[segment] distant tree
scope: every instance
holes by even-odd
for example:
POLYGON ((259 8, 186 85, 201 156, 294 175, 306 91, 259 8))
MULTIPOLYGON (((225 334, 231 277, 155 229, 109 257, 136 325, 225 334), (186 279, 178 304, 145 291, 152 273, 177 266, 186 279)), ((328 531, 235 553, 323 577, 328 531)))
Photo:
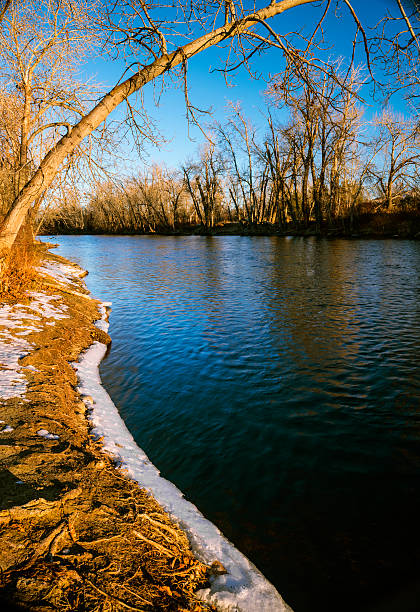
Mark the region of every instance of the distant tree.
POLYGON ((200 161, 196 163, 187 165, 183 167, 185 187, 192 200, 196 214, 204 228, 208 230, 213 227, 217 218, 223 196, 221 181, 222 168, 219 157, 216 153, 214 145, 207 145, 200 155, 200 161))
POLYGON ((180 172, 154 165, 148 172, 123 179, 98 183, 95 187, 85 207, 78 205, 75 197, 69 198, 67 194, 63 204, 64 209, 63 222, 60 221, 59 206, 54 205, 44 214, 43 228, 47 231, 63 231, 66 226, 73 231, 88 231, 96 233, 133 233, 172 232, 191 218, 191 210, 187 208, 190 203, 180 172))
POLYGON ((379 129, 379 135, 375 146, 380 152, 381 163, 379 168, 372 171, 377 180, 377 186, 386 203, 387 210, 392 209, 394 200, 397 196, 401 195, 417 174, 420 157, 420 131, 413 121, 405 119, 402 115, 386 110, 375 118, 374 123, 379 129))
MULTIPOLYGON (((310 219, 314 219, 318 229, 325 220, 332 222, 336 216, 342 216, 356 203, 353 194, 355 184, 350 170, 356 156, 361 162, 363 155, 358 141, 361 127, 361 111, 359 107, 357 94, 361 80, 359 71, 351 71, 343 79, 346 88, 339 87, 335 79, 324 73, 316 85, 314 77, 284 97, 282 93, 282 88, 274 78, 267 92, 269 100, 275 105, 285 106, 291 112, 291 121, 286 128, 279 128, 276 135, 272 122, 270 126, 270 143, 280 134, 284 142, 283 148, 288 151, 289 181, 285 181, 281 191, 288 201, 288 207, 294 220, 308 224, 310 219)), ((355 191, 360 195, 361 186, 355 191)), ((366 173, 361 170, 362 175, 366 179, 366 173)))

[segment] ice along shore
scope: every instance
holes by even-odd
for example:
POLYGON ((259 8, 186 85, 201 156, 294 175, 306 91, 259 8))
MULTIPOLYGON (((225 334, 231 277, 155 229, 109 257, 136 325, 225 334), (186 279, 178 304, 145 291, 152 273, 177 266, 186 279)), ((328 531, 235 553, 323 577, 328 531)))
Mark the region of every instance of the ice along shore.
MULTIPOLYGON (((86 426, 92 445, 104 456, 107 471, 116 472, 118 478, 133 487, 135 481, 150 500, 150 493, 175 524, 186 534, 197 564, 194 576, 198 609, 209 609, 254 612, 291 611, 275 589, 243 554, 239 552, 221 533, 216 526, 206 519, 193 504, 187 501, 174 485, 160 476, 159 471, 136 444, 121 418, 116 407, 100 382, 98 366, 106 351, 105 343, 109 324, 107 311, 110 304, 99 303, 87 296, 80 268, 59 258, 48 255, 39 270, 47 281, 48 291, 29 296, 29 305, 5 305, 0 311, 1 362, 7 367, 9 383, 0 389, 3 403, 24 403, 28 409, 34 402, 25 385, 29 375, 29 389, 37 367, 30 364, 30 354, 39 352, 37 334, 43 333, 35 326, 42 326, 49 331, 65 321, 67 328, 78 315, 66 301, 76 302, 81 309, 90 312, 90 320, 96 319, 97 334, 91 330, 89 344, 72 363, 72 370, 77 376, 77 382, 73 385, 79 412, 89 420, 86 426), (206 576, 200 575, 199 568, 207 568, 206 576), (14 355, 7 361, 6 354, 14 355), (41 315, 35 323, 36 313, 41 315)), ((70 538, 61 534, 62 548, 56 543, 53 556, 65 565, 71 559, 72 547, 76 544, 83 547, 83 540, 67 526, 70 538)), ((35 432, 44 444, 61 444, 63 436, 59 426, 54 429, 46 424, 35 432)), ((140 524, 135 516, 130 527, 142 544, 153 541, 150 533, 136 530, 144 526, 146 512, 140 512, 140 524)), ((174 585, 162 584, 164 594, 170 597, 179 590, 179 579, 174 577, 174 585)), ((2 437, 12 434, 16 429, 6 421, 0 426, 2 437)), ((7 595, 19 591, 18 580, 13 587, 10 582, 4 586, 7 595)), ((0 513, 0 522, 4 511, 13 517, 13 510, 26 504, 11 505, 0 513)), ((117 610, 119 598, 110 593, 89 580, 97 589, 114 598, 117 610)), ((144 609, 162 609, 158 603, 141 596, 153 606, 144 609)), ((158 533, 167 537, 170 532, 159 527, 158 533)), ((101 479, 101 469, 96 469, 96 477, 101 479)), ((121 600, 121 610, 130 604, 121 600)), ((179 602, 174 602, 175 606, 167 609, 178 609, 179 602)), ((11 568, 4 567, 0 558, 0 564, 6 572, 11 568)), ((64 496, 74 490, 71 486, 64 496)), ((185 567, 194 567, 192 561, 185 567)), ((106 533, 105 539, 114 537, 106 533)), ((162 547, 162 539, 156 548, 162 547)))

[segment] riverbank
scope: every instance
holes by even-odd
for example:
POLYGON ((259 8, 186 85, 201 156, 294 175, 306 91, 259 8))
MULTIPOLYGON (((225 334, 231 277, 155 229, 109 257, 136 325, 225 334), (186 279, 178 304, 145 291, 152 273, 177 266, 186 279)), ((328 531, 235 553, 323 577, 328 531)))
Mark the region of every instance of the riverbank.
POLYGON ((1 310, 1 359, 4 372, 1 389, 1 423, 0 427, 1 489, 0 538, 1 596, 3 600, 31 610, 109 610, 138 609, 151 610, 211 610, 211 606, 200 602, 193 593, 208 582, 209 568, 195 559, 185 534, 167 515, 149 494, 116 470, 110 457, 102 452, 100 441, 92 437, 86 407, 77 389, 77 376, 71 364, 94 341, 109 341, 107 335, 92 324, 98 317, 98 302, 90 298, 80 279, 83 271, 49 255, 43 265, 38 290, 30 293, 24 303, 3 306, 1 310), (66 291, 57 289, 64 281, 66 291))
POLYGON ((355 215, 353 219, 344 218, 334 223, 323 222, 319 227, 314 221, 306 223, 294 224, 290 222, 284 225, 272 223, 222 222, 209 227, 191 224, 171 227, 167 226, 158 226, 144 230, 127 228, 123 226, 108 227, 86 226, 75 226, 59 219, 44 225, 41 234, 46 235, 100 235, 104 234, 131 235, 203 235, 212 236, 227 235, 250 236, 283 236, 299 237, 316 236, 322 238, 387 238, 420 239, 420 214, 416 211, 395 210, 391 211, 369 212, 355 215))
MULTIPOLYGON (((215 531, 211 535, 221 553, 231 559, 233 550, 237 569, 227 573, 211 552, 212 560, 198 559, 185 532, 168 515, 151 495, 124 472, 115 467, 116 454, 130 443, 113 440, 114 456, 103 452, 102 440, 98 438, 98 414, 94 406, 102 401, 105 420, 112 409, 105 398, 86 394, 97 374, 96 355, 102 356, 109 341, 103 320, 99 328, 93 324, 99 317, 98 308, 106 320, 106 308, 89 296, 82 280, 83 270, 58 257, 45 254, 37 284, 19 303, 4 305, 0 311, 1 361, 5 375, 1 385, 0 459, 1 463, 0 556, 1 578, 0 595, 5 602, 31 610, 184 610, 207 611, 219 609, 256 609, 249 597, 252 586, 257 595, 262 591, 273 602, 264 609, 287 610, 282 600, 251 564, 223 538, 216 528, 202 517, 199 522, 208 531, 210 525, 215 531), (233 603, 242 597, 240 606, 233 603)), ((182 498, 176 505, 186 508, 194 523, 200 515, 182 498)), ((116 435, 116 416, 111 414, 110 436, 116 435)), ((129 448, 137 466, 140 449, 129 448)), ((157 470, 151 465, 152 478, 159 478, 157 470)), ((129 468, 127 460, 122 457, 118 461, 129 468)), ((199 528, 196 539, 204 539, 199 528)), ((94 380, 94 392, 101 392, 94 380)), ((186 516, 184 528, 191 522, 186 516)))

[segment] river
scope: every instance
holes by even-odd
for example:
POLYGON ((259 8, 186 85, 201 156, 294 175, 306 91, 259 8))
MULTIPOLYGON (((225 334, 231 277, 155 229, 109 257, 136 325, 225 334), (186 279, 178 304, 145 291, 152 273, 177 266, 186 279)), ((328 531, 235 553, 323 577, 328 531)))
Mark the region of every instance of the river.
POLYGON ((110 324, 112 348, 100 368, 102 380, 133 436, 165 477, 176 484, 273 583, 295 612, 418 610, 419 595, 420 437, 420 242, 405 240, 360 240, 272 237, 61 236, 47 239, 60 244, 56 252, 76 262, 89 271, 87 284, 94 296, 113 303, 110 324))

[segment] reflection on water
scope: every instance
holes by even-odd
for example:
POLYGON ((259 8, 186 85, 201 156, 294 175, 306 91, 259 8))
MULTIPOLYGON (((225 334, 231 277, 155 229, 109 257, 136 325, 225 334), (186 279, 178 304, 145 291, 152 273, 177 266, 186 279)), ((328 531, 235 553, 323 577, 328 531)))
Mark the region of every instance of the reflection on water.
POLYGON ((80 237, 60 237, 59 253, 76 260, 91 272, 86 281, 94 295, 113 302, 111 321, 112 349, 101 367, 102 379, 137 441, 163 473, 179 487, 260 568, 297 612, 363 610, 417 610, 416 596, 419 561, 419 500, 420 447, 419 443, 420 319, 419 295, 420 243, 412 241, 360 241, 275 238, 213 237, 80 237))

